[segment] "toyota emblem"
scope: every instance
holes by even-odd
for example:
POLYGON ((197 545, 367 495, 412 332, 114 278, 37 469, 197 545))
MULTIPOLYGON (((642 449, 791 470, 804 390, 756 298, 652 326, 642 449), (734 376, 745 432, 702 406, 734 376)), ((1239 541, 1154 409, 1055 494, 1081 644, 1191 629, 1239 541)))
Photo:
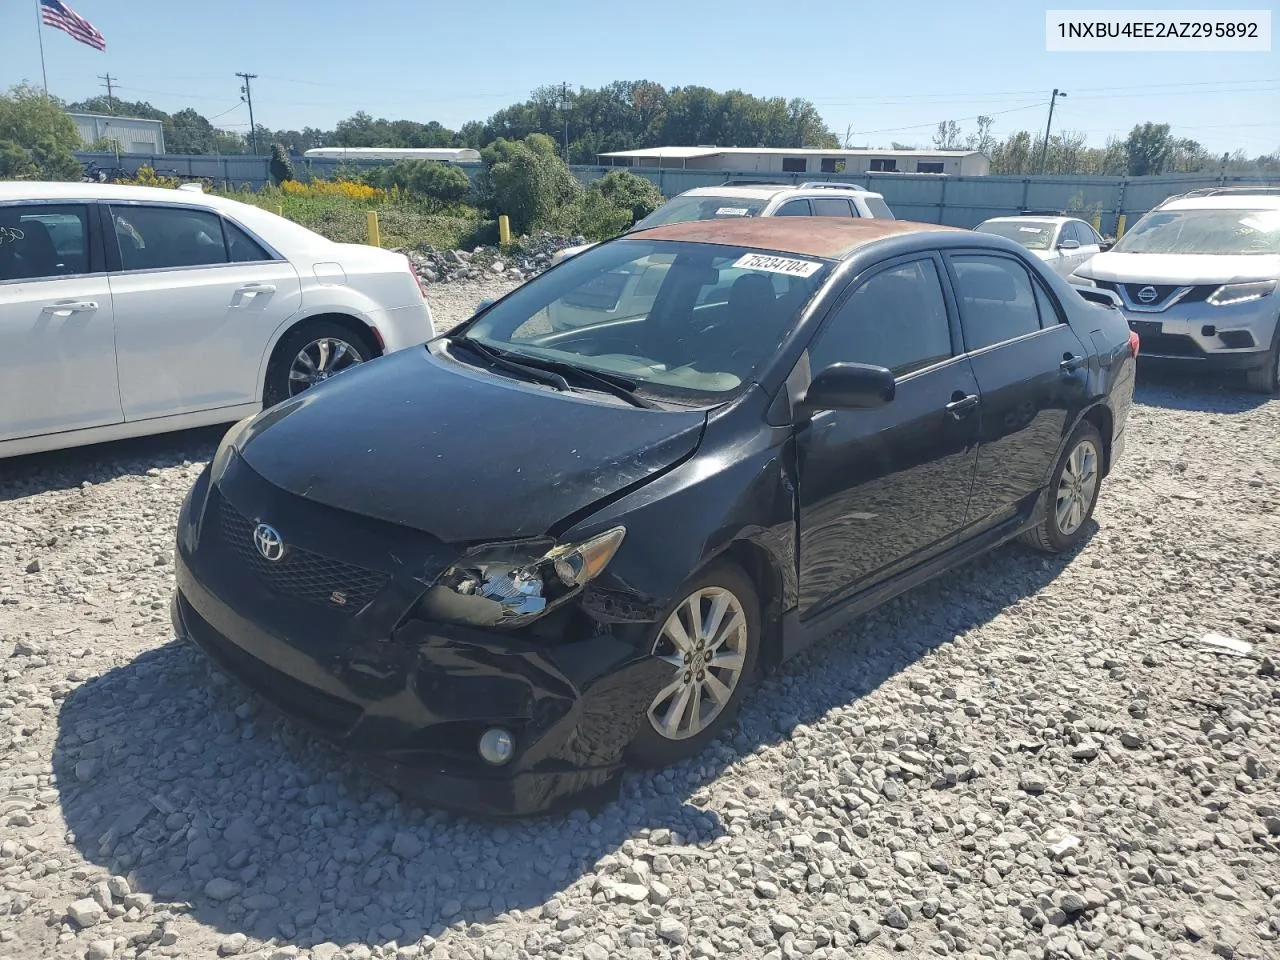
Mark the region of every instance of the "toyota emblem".
POLYGON ((1145 304, 1149 304, 1156 300, 1158 296, 1158 292, 1154 286, 1149 285, 1142 288, 1137 295, 1139 300, 1145 304))
POLYGON ((254 530, 253 537, 256 548, 262 557, 268 561, 277 562, 283 559, 285 552, 284 542, 280 534, 273 527, 261 522, 254 530))

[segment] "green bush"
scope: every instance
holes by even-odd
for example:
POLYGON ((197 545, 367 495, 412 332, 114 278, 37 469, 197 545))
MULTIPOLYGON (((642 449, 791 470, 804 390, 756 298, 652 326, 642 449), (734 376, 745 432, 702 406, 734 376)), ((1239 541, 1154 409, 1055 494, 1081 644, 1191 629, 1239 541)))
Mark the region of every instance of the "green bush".
POLYGON ((274 184, 278 186, 283 182, 295 180, 294 168, 285 147, 278 143, 273 146, 269 166, 269 173, 274 184))
POLYGON ((82 142, 74 123, 58 103, 30 85, 23 84, 14 87, 6 94, 0 96, 0 178, 54 181, 79 181, 83 175, 83 167, 71 152, 81 148, 82 142))
POLYGON ((664 203, 664 197, 656 185, 649 180, 624 170, 614 170, 590 184, 589 190, 598 192, 613 206, 629 210, 632 218, 632 224, 647 216, 664 203))
POLYGON ((486 166, 481 183, 481 194, 495 215, 508 215, 513 233, 526 233, 538 224, 548 222, 559 208, 574 203, 582 194, 582 186, 558 154, 554 141, 542 134, 533 134, 522 141, 497 140, 481 153, 486 166))
POLYGON ((442 204, 457 204, 467 199, 472 191, 471 180, 464 171, 457 167, 443 162, 426 160, 401 160, 388 166, 376 168, 366 174, 366 180, 372 185, 384 188, 398 188, 411 194, 442 204))
POLYGON ((634 222, 631 209, 614 206, 600 191, 587 190, 576 201, 560 207, 537 225, 541 228, 560 235, 582 235, 593 242, 612 238, 628 230, 634 222))

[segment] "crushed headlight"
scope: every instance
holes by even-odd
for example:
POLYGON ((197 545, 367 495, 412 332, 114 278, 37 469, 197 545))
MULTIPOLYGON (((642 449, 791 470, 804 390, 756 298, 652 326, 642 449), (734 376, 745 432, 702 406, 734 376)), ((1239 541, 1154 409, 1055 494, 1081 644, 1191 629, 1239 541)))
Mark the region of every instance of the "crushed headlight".
POLYGON ((626 528, 618 526, 580 543, 556 545, 540 553, 533 544, 500 544, 483 546, 469 552, 444 572, 420 600, 416 611, 426 619, 472 626, 518 627, 534 621, 569 599, 603 571, 623 541, 626 528))
POLYGON ((1207 303, 1217 306, 1223 306, 1247 302, 1263 298, 1276 290, 1277 282, 1274 278, 1270 280, 1228 284, 1222 285, 1206 298, 1207 303))

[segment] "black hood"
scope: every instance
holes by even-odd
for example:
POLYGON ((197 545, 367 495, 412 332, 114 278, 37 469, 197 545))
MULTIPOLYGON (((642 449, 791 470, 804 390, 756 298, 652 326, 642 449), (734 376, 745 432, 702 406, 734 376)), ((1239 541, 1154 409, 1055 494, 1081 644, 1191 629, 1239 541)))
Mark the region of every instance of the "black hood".
POLYGON ((427 347, 413 347, 360 366, 265 413, 239 443, 243 457, 256 472, 284 490, 331 507, 411 527, 451 542, 542 536, 563 519, 672 467, 696 450, 705 422, 704 412, 642 409, 591 394, 557 392, 552 388, 517 381, 432 354, 427 347))

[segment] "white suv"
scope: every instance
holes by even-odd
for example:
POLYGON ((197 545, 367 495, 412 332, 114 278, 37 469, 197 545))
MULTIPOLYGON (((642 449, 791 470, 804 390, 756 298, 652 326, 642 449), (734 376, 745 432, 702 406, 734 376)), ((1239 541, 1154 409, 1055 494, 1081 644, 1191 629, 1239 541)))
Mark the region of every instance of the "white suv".
POLYGON ((366 245, 335 243, 258 207, 203 193, 198 185, 176 190, 95 184, 0 182, 0 457, 234 421, 293 396, 359 362, 425 341, 434 335, 432 319, 421 285, 407 257, 366 245))
MULTIPOLYGON (((795 186, 755 181, 731 180, 720 186, 696 188, 678 195, 635 224, 630 232, 668 224, 690 221, 750 217, 793 216, 815 216, 849 218, 896 219, 882 195, 855 184, 828 182, 810 182, 795 186)), ((554 265, 595 245, 587 244, 562 250, 551 260, 554 265)))
POLYGON ((1108 289, 1119 297, 1132 329, 1140 335, 1140 357, 1199 367, 1243 372, 1251 389, 1272 395, 1280 391, 1280 188, 1209 188, 1167 200, 1139 220, 1109 251, 1093 257, 1070 276, 1071 282, 1108 289))
MULTIPOLYGON (((731 181, 719 187, 695 188, 677 196, 634 225, 629 232, 681 222, 752 217, 805 216, 848 218, 896 219, 881 195, 854 184, 816 182, 793 186, 770 183, 731 181)), ((671 260, 667 254, 636 262, 602 276, 599 283, 576 294, 583 302, 568 298, 553 305, 544 319, 552 330, 563 330, 599 322, 603 313, 616 318, 638 315, 648 308, 671 260)), ((564 249, 553 258, 554 265, 596 245, 590 244, 564 249)), ((722 292, 713 286, 708 296, 722 292)))

